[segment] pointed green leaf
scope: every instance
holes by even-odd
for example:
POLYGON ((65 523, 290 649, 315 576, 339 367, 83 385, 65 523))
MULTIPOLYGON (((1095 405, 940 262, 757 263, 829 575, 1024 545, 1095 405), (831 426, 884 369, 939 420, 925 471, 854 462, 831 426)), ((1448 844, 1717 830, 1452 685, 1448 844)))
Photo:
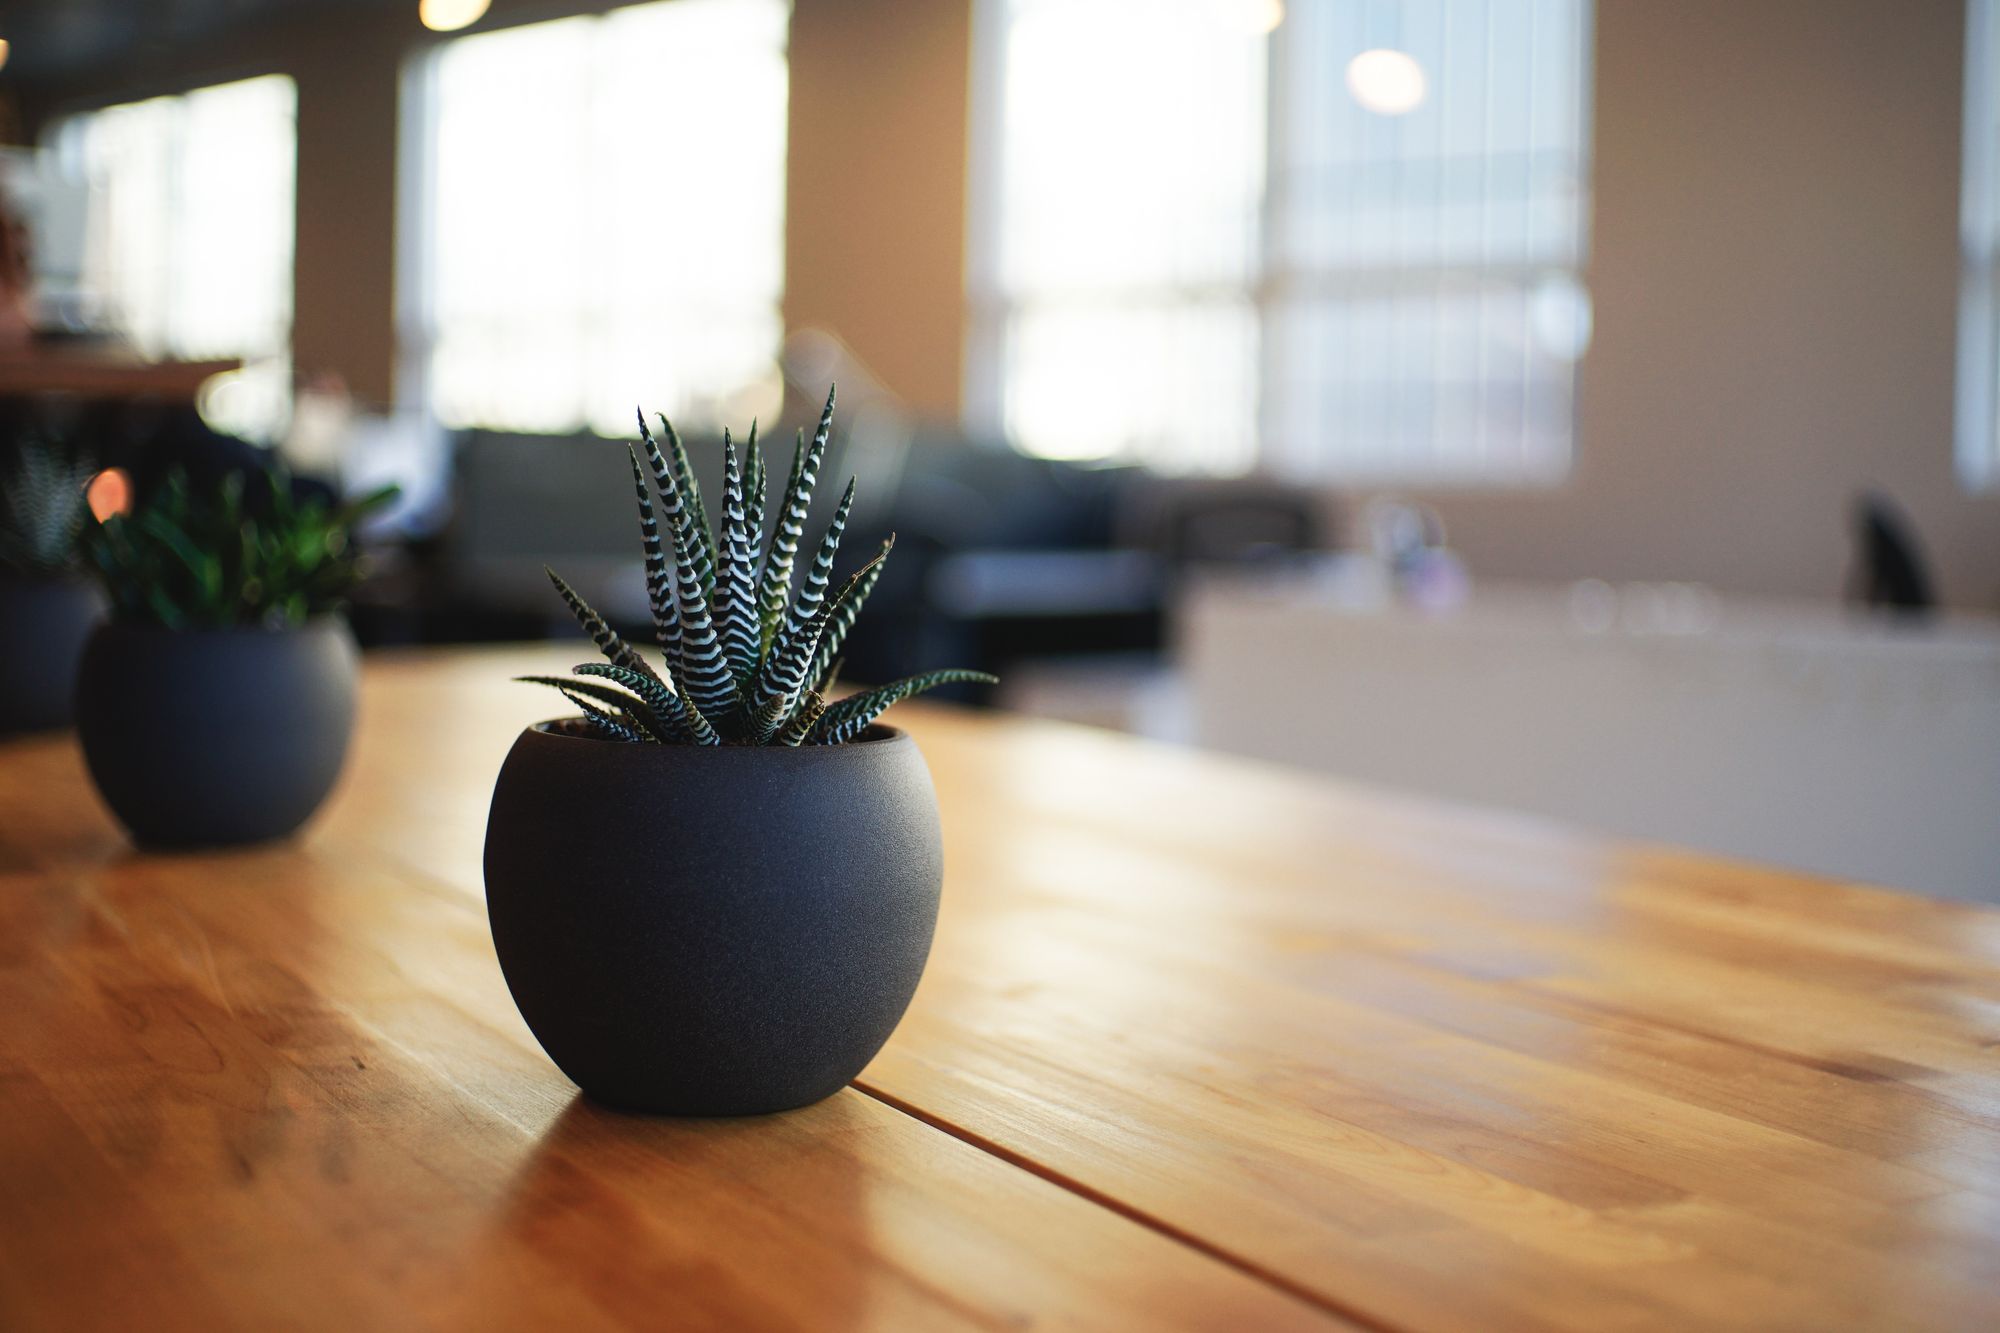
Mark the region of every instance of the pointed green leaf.
POLYGON ((916 675, 842 700, 828 707, 808 734, 807 743, 825 745, 846 743, 856 738, 883 712, 895 703, 933 688, 952 683, 997 683, 997 678, 985 672, 956 669, 946 669, 916 675))
POLYGON ((742 466, 728 430, 724 430, 725 480, 722 566, 717 575, 716 625, 735 685, 742 689, 756 669, 759 648, 755 607, 755 567, 749 539, 742 466))
POLYGON ((763 532, 768 486, 764 453, 758 441, 758 423, 753 419, 745 446, 745 461, 744 465, 746 525, 749 536, 753 571, 762 567, 763 532))
POLYGON ((604 711, 582 697, 571 687, 559 687, 561 691, 583 714, 593 727, 616 740, 632 743, 640 743, 647 740, 636 728, 604 711))
POLYGON ((787 613, 786 623, 779 633, 777 642, 781 645, 795 637, 814 616, 825 597, 854 496, 855 482, 851 479, 830 521, 819 548, 794 601, 787 613))
POLYGON ((701 745, 719 745, 720 738, 706 718, 669 684, 610 664, 586 663, 572 669, 577 674, 602 676, 630 689, 639 695, 653 715, 661 719, 666 727, 661 738, 701 745))
POLYGON ((802 743, 824 712, 827 705, 823 695, 816 690, 809 692, 791 717, 777 733, 773 739, 775 744, 790 747, 797 747, 802 743))
POLYGON ((608 625, 598 613, 586 603, 551 569, 545 567, 545 571, 574 616, 599 650, 611 662, 648 675, 654 674, 649 664, 617 634, 608 625))
POLYGON ((656 414, 668 443, 674 477, 679 488, 685 495, 702 549, 702 556, 697 566, 703 576, 703 596, 710 596, 719 559, 718 541, 705 510, 705 502, 680 437, 664 414, 656 414))
POLYGON ((670 739, 670 729, 640 700, 621 690, 591 682, 558 677, 530 675, 513 678, 518 682, 545 685, 556 689, 568 697, 583 696, 605 706, 608 715, 628 729, 639 733, 639 739, 660 743, 670 739))
POLYGON ((830 688, 837 657, 851 628, 885 568, 885 559, 895 540, 893 533, 884 543, 878 556, 865 570, 867 576, 844 602, 830 622, 821 638, 806 679, 823 694, 830 688))
POLYGON ((652 501, 635 449, 627 448, 634 482, 641 526, 646 588, 657 641, 667 652, 669 667, 678 659, 681 630, 677 607, 673 596, 671 575, 661 541, 659 527, 652 501))
POLYGON ((754 743, 764 743, 793 710, 808 682, 806 672, 827 626, 858 589, 885 560, 893 540, 866 566, 852 574, 834 598, 825 601, 798 634, 789 636, 779 650, 766 659, 746 702, 748 722, 743 733, 754 743))
POLYGON ((759 594, 760 639, 767 653, 780 632, 791 595, 795 558, 803 536, 818 475, 831 432, 836 391, 831 389, 809 449, 802 430, 796 440, 793 462, 782 505, 771 538, 770 551, 764 565, 759 594))
POLYGON ((642 437, 674 543, 674 581, 680 636, 667 664, 671 673, 687 692, 690 703, 713 722, 727 716, 736 703, 736 686, 720 644, 711 610, 710 591, 701 576, 703 549, 697 523, 677 476, 640 420, 642 437))

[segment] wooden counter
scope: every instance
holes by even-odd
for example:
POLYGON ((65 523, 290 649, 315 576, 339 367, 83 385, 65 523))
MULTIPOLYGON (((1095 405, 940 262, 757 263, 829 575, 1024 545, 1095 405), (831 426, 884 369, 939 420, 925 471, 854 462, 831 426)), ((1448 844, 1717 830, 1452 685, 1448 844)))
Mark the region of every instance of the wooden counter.
POLYGON ((0 743, 0 1329, 937 1329, 998 1327, 1500 1329, 1976 1329, 2000 1324, 2000 913, 1728 864, 1052 725, 905 706, 940 788, 947 849, 946 901, 930 970, 903 1027, 854 1088, 812 1109, 755 1121, 677 1121, 624 1117, 581 1101, 520 1024, 495 965, 480 903, 479 851, 493 774, 519 726, 562 709, 508 675, 582 659, 567 648, 374 659, 349 772, 330 806, 294 844, 226 854, 138 855, 120 841, 65 738, 0 743))
POLYGON ((90 343, 0 347, 0 395, 60 393, 99 399, 145 398, 192 403, 202 385, 213 376, 239 369, 243 362, 234 358, 194 362, 145 360, 123 347, 90 343))

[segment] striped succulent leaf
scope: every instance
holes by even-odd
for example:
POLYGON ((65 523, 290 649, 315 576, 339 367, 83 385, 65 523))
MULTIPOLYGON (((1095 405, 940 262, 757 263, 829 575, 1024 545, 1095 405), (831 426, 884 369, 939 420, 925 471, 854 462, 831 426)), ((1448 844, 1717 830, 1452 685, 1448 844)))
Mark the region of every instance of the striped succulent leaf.
POLYGON ((800 633, 789 637, 783 646, 765 659, 752 692, 746 696, 746 722, 743 733, 754 743, 765 743, 793 711, 808 682, 807 672, 826 629, 855 592, 888 555, 888 544, 866 567, 853 573, 834 597, 824 601, 800 633))
POLYGON ((551 570, 551 582, 607 660, 576 666, 573 678, 522 677, 560 690, 582 713, 592 731, 619 741, 701 745, 838 744, 854 740, 894 702, 943 684, 994 680, 980 671, 935 671, 829 704, 827 700, 848 634, 877 583, 894 538, 835 589, 831 578, 854 502, 855 484, 849 481, 802 580, 796 576, 799 550, 831 431, 834 394, 830 391, 814 435, 799 432, 783 497, 772 497, 767 462, 754 422, 741 447, 724 432, 724 494, 717 525, 711 524, 681 441, 664 415, 659 420, 664 446, 639 415, 640 445, 627 449, 640 521, 648 606, 667 664, 655 668, 551 570), (778 504, 768 536, 763 525, 774 499, 778 504))
POLYGON ((69 567, 76 556, 89 514, 85 491, 95 469, 90 460, 38 435, 24 434, 17 440, 12 467, 0 481, 0 565, 35 575, 59 573, 69 567))
POLYGON ((820 674, 815 682, 809 688, 809 692, 823 698, 831 698, 844 663, 844 658, 836 657, 820 674))
POLYGON ((573 686, 559 685, 558 689, 579 709, 590 724, 613 739, 630 743, 641 743, 648 739, 634 727, 602 710, 578 694, 573 686))
POLYGON ((649 434, 643 439, 662 503, 662 511, 670 524, 674 541, 674 590, 677 604, 678 640, 670 647, 669 670, 680 683, 693 707, 713 721, 722 717, 735 706, 735 684, 723 651, 700 575, 701 547, 690 496, 683 494, 678 480, 649 434))
POLYGON ((826 597, 832 571, 854 496, 855 482, 851 479, 829 523, 819 548, 788 613, 786 623, 777 640, 777 651, 797 637, 811 620, 826 597))
POLYGON ((757 438, 758 423, 753 419, 745 447, 745 494, 746 528, 749 538, 753 576, 761 567, 763 555, 763 534, 768 482, 764 455, 757 438))
POLYGON ((770 536, 770 543, 763 568, 760 573, 759 602, 760 647, 765 653, 770 650, 784 621, 784 612, 790 596, 792 571, 799 542, 803 534, 806 506, 797 500, 806 463, 805 437, 802 427, 797 433, 791 469, 770 536))
POLYGON ((744 492, 744 477, 737 449, 724 430, 725 476, 723 564, 717 575, 717 594, 714 600, 717 627, 734 682, 739 688, 748 682, 757 665, 759 643, 755 609, 756 575, 751 552, 744 492))
POLYGON ((677 556, 675 585, 682 627, 681 660, 674 668, 691 705, 710 719, 719 719, 735 709, 736 688, 727 657, 696 578, 685 557, 677 556))
POLYGON ((820 467, 831 431, 835 391, 831 388, 809 449, 802 430, 796 442, 792 467, 762 573, 759 597, 760 636, 763 649, 769 651, 777 637, 791 593, 795 557, 803 535, 820 467))
POLYGON ((806 736, 807 743, 821 745, 843 744, 854 740, 887 708, 909 697, 943 685, 955 683, 996 683, 997 678, 987 673, 960 669, 948 669, 923 673, 844 699, 828 707, 806 736))
POLYGON ((824 712, 827 705, 824 697, 818 691, 810 691, 789 719, 773 738, 773 743, 788 747, 797 747, 802 743, 824 712))
POLYGON ((893 535, 885 541, 877 558, 864 568, 865 577, 838 609, 820 640, 806 678, 823 694, 830 688, 840 650, 848 633, 885 567, 885 557, 893 546, 893 535))
POLYGON ((668 443, 674 476, 679 489, 686 497, 692 513, 693 525, 699 536, 703 551, 698 567, 702 573, 704 596, 711 596, 719 556, 717 539, 705 509, 705 503, 680 437, 663 413, 658 418, 668 443))
POLYGON ((720 738, 706 718, 667 683, 606 663, 585 663, 572 668, 575 674, 601 677, 623 686, 637 694, 650 714, 665 725, 653 728, 662 739, 702 745, 720 744, 720 738))
POLYGON ((639 463, 636 450, 628 447, 640 518, 646 587, 657 640, 666 651, 670 670, 679 657, 680 637, 680 622, 674 598, 671 573, 661 542, 659 528, 650 493, 639 463))
POLYGON ((672 739, 671 728, 657 717, 643 701, 622 690, 591 682, 559 677, 528 675, 513 678, 518 682, 547 685, 569 696, 578 695, 601 704, 614 721, 638 733, 642 740, 664 742, 672 739))
MULTIPOLYGON (((662 506, 661 511, 678 554, 683 542, 687 545, 688 563, 706 600, 712 587, 714 552, 702 510, 699 491, 688 478, 684 455, 676 435, 669 437, 675 460, 670 462, 647 429, 641 412, 639 419, 642 441, 662 506)), ((663 416, 661 425, 671 432, 663 416)))
POLYGON ((605 622, 601 616, 582 599, 551 569, 545 567, 545 571, 574 616, 602 654, 613 663, 650 676, 654 674, 651 666, 605 622))

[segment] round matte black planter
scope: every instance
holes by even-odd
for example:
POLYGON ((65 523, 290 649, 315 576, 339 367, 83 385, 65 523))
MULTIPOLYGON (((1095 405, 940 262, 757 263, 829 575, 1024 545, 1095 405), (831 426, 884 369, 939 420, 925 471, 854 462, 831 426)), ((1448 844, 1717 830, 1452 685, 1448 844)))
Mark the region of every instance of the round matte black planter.
POLYGON ((541 725, 521 733, 500 772, 489 817, 484 860, 490 923, 506 981, 526 1022, 555 1063, 592 1098, 617 1108, 683 1115, 739 1115, 787 1110, 830 1096, 861 1071, 900 1021, 928 957, 941 889, 942 855, 935 794, 923 758, 906 733, 877 726, 864 741, 833 747, 679 747, 605 742, 541 725))
POLYGON ((94 586, 78 578, 29 578, 0 574, 0 735, 39 731, 66 726, 70 723, 77 668, 86 639, 100 616, 101 601, 94 586))
POLYGON ((77 726, 91 776, 114 813, 140 843, 167 846, 213 846, 263 841, 291 833, 319 806, 334 784, 344 759, 354 715, 358 652, 345 622, 330 616, 292 630, 241 629, 184 631, 117 623, 101 625, 85 648, 77 683, 77 726))

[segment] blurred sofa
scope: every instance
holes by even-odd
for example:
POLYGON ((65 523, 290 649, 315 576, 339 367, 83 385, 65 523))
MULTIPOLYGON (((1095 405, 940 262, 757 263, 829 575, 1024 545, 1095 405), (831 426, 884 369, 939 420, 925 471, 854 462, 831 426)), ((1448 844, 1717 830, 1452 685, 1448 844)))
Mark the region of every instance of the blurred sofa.
MULTIPOLYGON (((815 542, 850 475, 858 489, 839 568, 851 569, 893 532, 895 552, 848 644, 846 675, 874 681, 948 664, 1003 672, 1027 659, 1162 652, 1166 605, 1189 567, 1276 558, 1325 543, 1312 500, 1263 482, 1169 482, 1132 467, 1098 467, 1034 458, 947 427, 871 432, 864 417, 860 428, 835 433, 807 533, 815 542)), ((460 433, 451 449, 450 513, 442 529, 387 554, 384 576, 360 598, 354 614, 365 641, 477 641, 572 632, 542 573, 550 565, 622 628, 644 632, 647 614, 625 444, 592 436, 547 437, 478 430, 460 433)), ((720 438, 686 441, 707 495, 720 490, 720 438)), ((791 435, 770 436, 774 497, 790 457, 791 435)))

